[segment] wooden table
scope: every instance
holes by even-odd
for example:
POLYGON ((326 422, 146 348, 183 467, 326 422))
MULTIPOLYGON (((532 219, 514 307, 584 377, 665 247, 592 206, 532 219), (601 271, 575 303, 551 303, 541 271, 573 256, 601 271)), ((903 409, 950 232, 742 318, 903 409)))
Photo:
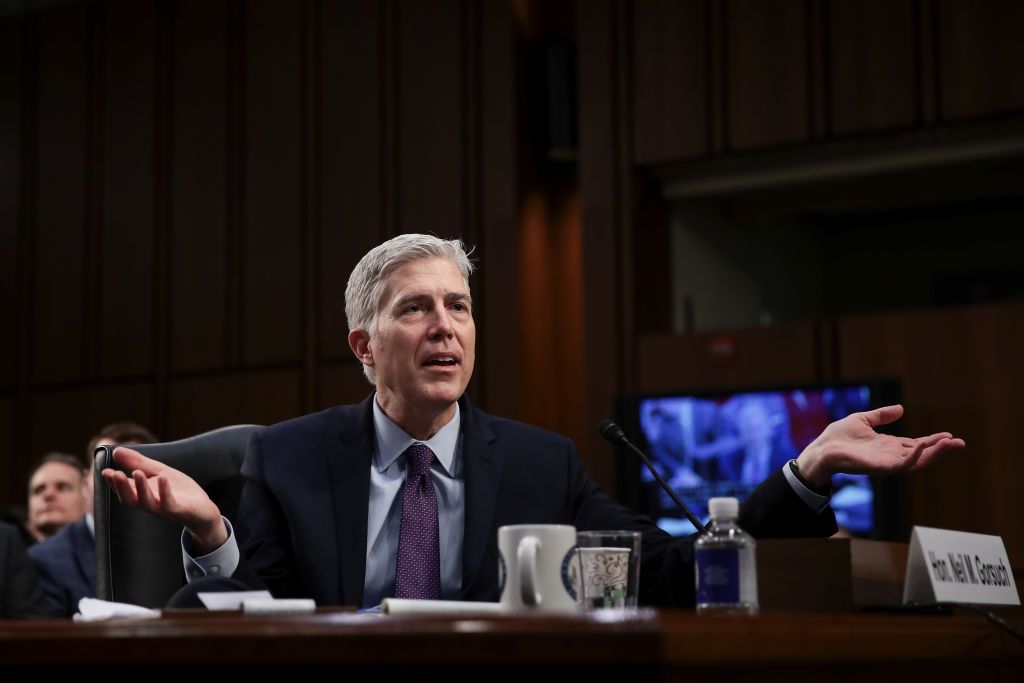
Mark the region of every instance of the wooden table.
MULTIPOLYGON (((64 621, 0 622, 0 660, 6 668, 101 666, 188 675, 180 669, 232 667, 244 676, 263 671, 295 680, 309 669, 332 667, 353 675, 377 676, 406 667, 427 667, 446 680, 482 676, 490 680, 522 675, 568 677, 580 683, 597 679, 630 682, 647 680, 726 681, 912 681, 1024 681, 1024 645, 978 616, 967 612, 944 616, 848 614, 764 614, 757 617, 698 616, 691 612, 646 610, 628 618, 606 618, 602 613, 565 617, 381 617, 331 610, 308 616, 259 617, 199 612, 173 613, 154 621, 77 624, 64 621)), ((1023 621, 1018 609, 1009 618, 1019 629, 1023 621)))

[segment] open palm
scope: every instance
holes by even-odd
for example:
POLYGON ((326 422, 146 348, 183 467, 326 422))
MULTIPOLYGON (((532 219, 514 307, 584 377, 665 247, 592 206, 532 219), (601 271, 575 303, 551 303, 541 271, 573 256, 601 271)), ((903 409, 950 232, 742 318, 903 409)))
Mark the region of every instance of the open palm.
POLYGON ((901 437, 878 433, 874 428, 897 421, 904 413, 901 405, 893 405, 866 412, 852 414, 829 425, 823 432, 799 457, 798 465, 802 473, 814 483, 825 483, 834 473, 884 475, 916 470, 925 467, 945 452, 965 446, 965 442, 948 432, 941 432, 918 438, 901 437))

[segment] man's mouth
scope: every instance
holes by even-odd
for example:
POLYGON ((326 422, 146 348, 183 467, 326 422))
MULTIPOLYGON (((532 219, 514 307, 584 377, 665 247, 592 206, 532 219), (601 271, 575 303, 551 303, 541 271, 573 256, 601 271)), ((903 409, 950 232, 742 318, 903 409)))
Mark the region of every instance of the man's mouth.
POLYGON ((427 358, 422 365, 432 367, 452 367, 459 364, 459 360, 457 356, 453 354, 435 354, 427 358))

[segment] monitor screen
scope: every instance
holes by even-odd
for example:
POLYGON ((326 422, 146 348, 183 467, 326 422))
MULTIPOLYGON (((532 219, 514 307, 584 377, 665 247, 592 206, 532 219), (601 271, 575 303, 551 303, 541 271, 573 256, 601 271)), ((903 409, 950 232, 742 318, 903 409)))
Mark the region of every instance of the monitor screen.
MULTIPOLYGON (((868 383, 736 392, 696 393, 634 397, 620 404, 620 418, 630 437, 646 452, 659 472, 677 494, 703 522, 708 520, 708 499, 718 496, 733 496, 743 501, 761 482, 808 446, 830 423, 854 412, 865 411, 891 401, 895 392, 891 384, 868 383)), ((878 536, 877 485, 865 475, 835 475, 831 504, 840 527, 856 535, 878 536)), ((674 535, 686 535, 696 531, 639 459, 632 459, 631 467, 635 500, 629 501, 651 516, 661 528, 674 535)))

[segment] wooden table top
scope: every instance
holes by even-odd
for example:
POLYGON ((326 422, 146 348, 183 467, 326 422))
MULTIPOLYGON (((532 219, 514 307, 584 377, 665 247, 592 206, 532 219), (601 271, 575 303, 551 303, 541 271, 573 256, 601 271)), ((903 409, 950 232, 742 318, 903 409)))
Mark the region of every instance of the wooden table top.
MULTIPOLYGON (((237 666, 250 668, 292 666, 409 667, 435 666, 544 668, 557 665, 607 673, 635 668, 664 679, 707 680, 725 671, 754 673, 766 680, 806 680, 821 680, 822 667, 830 667, 825 680, 862 680, 871 671, 927 670, 942 680, 964 675, 965 667, 988 674, 987 680, 1024 680, 1024 645, 978 615, 968 612, 943 615, 776 613, 749 617, 698 615, 688 611, 644 610, 626 616, 600 612, 566 616, 376 616, 338 610, 323 610, 306 616, 244 616, 238 613, 170 612, 156 620, 85 623, 51 620, 0 623, 0 662, 7 666, 94 665, 130 667, 237 666)), ((1010 612, 1010 620, 1019 629, 1024 622, 1019 610, 1010 612)))

